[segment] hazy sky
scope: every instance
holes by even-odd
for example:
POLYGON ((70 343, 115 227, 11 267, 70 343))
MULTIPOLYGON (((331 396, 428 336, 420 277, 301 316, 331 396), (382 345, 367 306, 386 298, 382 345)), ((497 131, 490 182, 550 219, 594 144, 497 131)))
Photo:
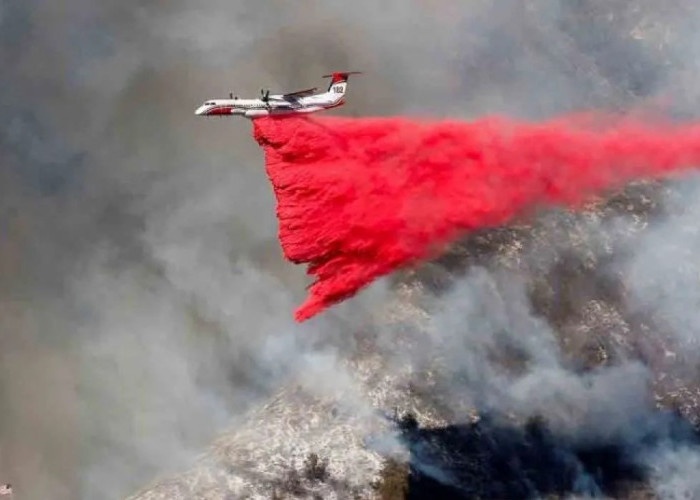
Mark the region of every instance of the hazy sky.
MULTIPOLYGON (((278 387, 286 374, 319 349, 344 349, 344 333, 371 301, 364 295, 313 323, 295 326, 291 313, 304 294, 303 270, 283 261, 277 242, 274 199, 263 169, 263 159, 246 121, 196 118, 192 113, 204 100, 229 94, 257 95, 262 87, 278 91, 325 85, 320 76, 334 70, 363 70, 366 74, 351 81, 345 115, 405 114, 468 118, 490 112, 537 118, 584 108, 625 108, 662 103, 674 111, 694 114, 697 90, 697 16, 690 2, 611 2, 608 10, 595 1, 331 1, 184 2, 65 0, 61 2, 0 0, 0 287, 0 480, 14 482, 24 499, 120 498, 160 473, 182 467, 227 424, 278 387)), ((652 238, 639 259, 652 254, 652 238)))

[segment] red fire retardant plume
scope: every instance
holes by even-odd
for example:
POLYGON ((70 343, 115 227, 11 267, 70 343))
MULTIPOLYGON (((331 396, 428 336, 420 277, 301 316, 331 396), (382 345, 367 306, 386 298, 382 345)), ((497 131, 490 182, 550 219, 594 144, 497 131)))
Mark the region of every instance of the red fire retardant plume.
POLYGON ((544 205, 579 206, 593 194, 641 177, 656 177, 700 165, 700 125, 647 125, 637 122, 603 119, 587 116, 534 124, 497 118, 468 122, 435 122, 396 118, 265 118, 254 121, 254 137, 265 150, 266 168, 278 201, 279 235, 284 254, 293 263, 309 263, 308 273, 316 278, 306 302, 295 312, 297 321, 308 319, 332 304, 348 298, 377 278, 405 266, 436 255, 447 244, 467 231, 503 224, 519 214, 544 205))

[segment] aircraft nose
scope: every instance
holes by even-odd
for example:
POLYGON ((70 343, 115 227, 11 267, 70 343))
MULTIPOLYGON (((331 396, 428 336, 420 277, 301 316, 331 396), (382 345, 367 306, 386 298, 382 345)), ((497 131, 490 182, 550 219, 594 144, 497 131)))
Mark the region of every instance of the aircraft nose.
POLYGON ((204 106, 200 106, 200 107, 196 109, 194 114, 199 116, 204 114, 205 112, 206 107, 204 106))

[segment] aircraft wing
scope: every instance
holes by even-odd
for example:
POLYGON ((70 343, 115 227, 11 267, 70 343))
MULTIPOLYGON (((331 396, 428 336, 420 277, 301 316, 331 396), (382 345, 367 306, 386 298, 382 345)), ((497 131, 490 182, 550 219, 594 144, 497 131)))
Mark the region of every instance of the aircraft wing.
POLYGON ((288 93, 282 95, 283 98, 291 98, 293 99, 307 96, 312 94, 317 91, 317 88, 309 88, 311 89, 307 89, 299 91, 288 93))

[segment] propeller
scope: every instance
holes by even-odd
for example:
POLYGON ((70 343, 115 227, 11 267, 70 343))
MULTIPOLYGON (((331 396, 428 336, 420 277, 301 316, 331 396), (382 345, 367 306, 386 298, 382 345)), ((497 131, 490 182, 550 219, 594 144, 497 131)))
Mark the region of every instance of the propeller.
POLYGON ((261 99, 265 104, 268 109, 272 108, 271 107, 269 100, 270 90, 265 91, 261 89, 261 99))

